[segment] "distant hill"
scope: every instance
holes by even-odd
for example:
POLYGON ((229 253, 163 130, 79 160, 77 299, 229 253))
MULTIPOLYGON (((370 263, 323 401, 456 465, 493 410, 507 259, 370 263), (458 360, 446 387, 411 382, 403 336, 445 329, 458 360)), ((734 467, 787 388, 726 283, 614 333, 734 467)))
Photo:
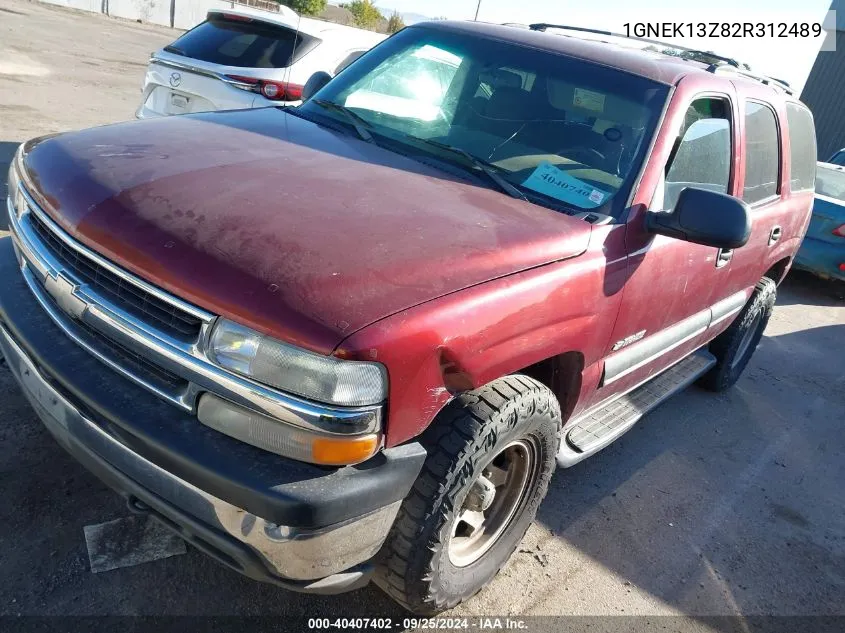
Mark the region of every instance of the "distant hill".
MULTIPOLYGON (((320 19, 344 25, 354 26, 354 22, 352 13, 346 9, 339 6, 344 0, 338 0, 329 3, 323 13, 316 17, 320 19)), ((429 16, 412 12, 398 12, 407 26, 413 24, 433 19, 429 16)), ((378 7, 385 19, 381 20, 376 29, 378 32, 385 33, 387 29, 387 19, 393 14, 394 9, 384 7, 379 4, 378 7)))
POLYGON ((353 16, 351 12, 344 8, 330 4, 328 4, 322 14, 318 17, 321 19, 344 25, 353 25, 353 16))
MULTIPOLYGON (((345 8, 338 6, 343 0, 338 1, 340 2, 327 4, 326 9, 317 17, 320 19, 340 24, 354 26, 353 14, 345 8)), ((379 8, 384 17, 378 24, 375 29, 378 33, 387 33, 388 18, 394 11, 385 9, 379 6, 379 8)), ((406 24, 411 24, 403 15, 406 24)), ((418 14, 409 14, 413 16, 418 14)), ((418 16, 424 19, 426 19, 422 16, 418 16)))
MULTIPOLYGON (((416 13, 406 12, 399 12, 407 26, 413 24, 420 22, 431 20, 432 18, 428 16, 416 13)), ((386 16, 392 14, 392 11, 387 10, 386 16)))

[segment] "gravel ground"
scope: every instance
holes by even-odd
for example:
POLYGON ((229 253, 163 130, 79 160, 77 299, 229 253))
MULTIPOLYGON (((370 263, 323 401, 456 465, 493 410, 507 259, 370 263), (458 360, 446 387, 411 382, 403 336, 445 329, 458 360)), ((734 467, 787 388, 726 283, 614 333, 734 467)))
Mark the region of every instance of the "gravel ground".
MULTIPOLYGON (((570 470, 559 472, 524 544, 494 583, 451 614, 679 615, 690 628, 709 627, 704 616, 845 615, 845 318, 842 288, 793 272, 780 289, 778 305, 764 340, 739 385, 719 396, 692 388, 661 407, 609 449, 570 470)), ((61 450, 41 427, 6 369, 0 370, 0 491, 0 614, 61 615, 152 615, 403 616, 375 587, 332 598, 292 594, 244 579, 188 547, 188 554, 96 574, 90 571, 83 527, 129 516, 121 500, 61 450)), ((177 32, 23 1, 0 0, 0 168, 4 170, 17 144, 31 136, 128 119, 134 114, 148 53, 173 39, 177 32)))

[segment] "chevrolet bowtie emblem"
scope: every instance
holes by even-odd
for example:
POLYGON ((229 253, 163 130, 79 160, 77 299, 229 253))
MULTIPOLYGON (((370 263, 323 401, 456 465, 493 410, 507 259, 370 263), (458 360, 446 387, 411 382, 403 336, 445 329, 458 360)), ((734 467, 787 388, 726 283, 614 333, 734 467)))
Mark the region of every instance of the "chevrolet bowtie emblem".
POLYGON ((78 286, 59 273, 55 278, 49 275, 46 277, 44 285, 45 289, 53 298, 61 309, 71 316, 77 319, 81 318, 87 307, 87 303, 75 295, 74 293, 78 286))

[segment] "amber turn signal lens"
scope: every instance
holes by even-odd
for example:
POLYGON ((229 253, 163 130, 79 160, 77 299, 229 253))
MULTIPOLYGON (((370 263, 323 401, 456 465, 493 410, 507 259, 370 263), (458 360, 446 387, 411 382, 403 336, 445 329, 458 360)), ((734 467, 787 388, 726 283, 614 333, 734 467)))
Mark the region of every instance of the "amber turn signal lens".
POLYGON ((345 465, 363 462, 371 457, 377 452, 379 443, 378 435, 370 434, 370 435, 341 439, 320 437, 312 440, 312 461, 317 464, 330 465, 345 465))

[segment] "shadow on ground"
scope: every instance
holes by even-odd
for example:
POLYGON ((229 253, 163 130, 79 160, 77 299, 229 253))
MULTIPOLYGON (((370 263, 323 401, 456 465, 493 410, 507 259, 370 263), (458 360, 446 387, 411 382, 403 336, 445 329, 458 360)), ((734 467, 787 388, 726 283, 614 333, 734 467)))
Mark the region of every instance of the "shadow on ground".
MULTIPOLYGON (((670 607, 695 615, 732 614, 841 614, 845 594, 845 494, 842 486, 845 449, 841 425, 845 417, 845 323, 765 337, 738 386, 720 395, 694 387, 663 405, 614 445, 572 469, 558 473, 537 520, 573 548, 670 607)), ((843 306, 829 286, 806 274, 793 274, 781 288, 781 305, 843 306)), ((538 594, 532 606, 543 610, 555 598, 555 583, 550 583, 547 595, 538 594)))

